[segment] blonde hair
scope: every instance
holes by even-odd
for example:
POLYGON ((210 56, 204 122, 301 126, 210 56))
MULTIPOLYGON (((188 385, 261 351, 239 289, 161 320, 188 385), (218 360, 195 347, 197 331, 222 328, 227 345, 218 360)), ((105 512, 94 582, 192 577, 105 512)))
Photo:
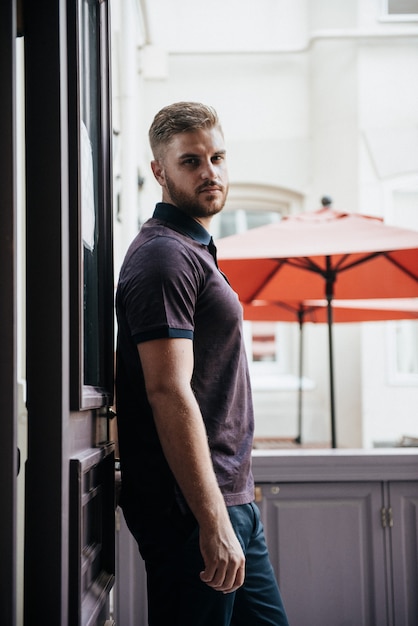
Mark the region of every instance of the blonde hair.
POLYGON ((161 158, 162 148, 170 143, 174 135, 184 132, 217 127, 222 131, 218 116, 214 108, 205 104, 194 102, 178 102, 167 106, 162 109, 156 114, 149 130, 149 137, 150 145, 155 159, 161 158))

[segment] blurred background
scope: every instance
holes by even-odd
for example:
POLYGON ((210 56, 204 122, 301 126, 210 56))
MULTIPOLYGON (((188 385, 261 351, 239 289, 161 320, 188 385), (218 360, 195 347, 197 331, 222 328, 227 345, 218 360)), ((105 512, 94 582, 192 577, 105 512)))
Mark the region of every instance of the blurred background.
MULTIPOLYGON (((278 220, 287 215, 319 209, 322 196, 329 196, 336 210, 380 217, 387 223, 418 231, 418 1, 398 0, 213 0, 209 3, 194 0, 115 0, 111 1, 112 36, 115 257, 116 280, 122 257, 141 224, 149 217, 162 194, 151 173, 147 131, 156 112, 165 105, 179 100, 197 100, 213 105, 220 116, 226 140, 231 186, 226 207, 214 224, 213 235, 218 238, 278 220)), ((411 444, 418 435, 418 321, 363 322, 334 324, 336 423, 339 447, 362 448, 411 444)), ((298 436, 299 326, 296 322, 245 322, 256 411, 256 445, 279 445, 298 436)), ((330 446, 328 355, 326 324, 304 324, 302 441, 306 446, 330 446)))

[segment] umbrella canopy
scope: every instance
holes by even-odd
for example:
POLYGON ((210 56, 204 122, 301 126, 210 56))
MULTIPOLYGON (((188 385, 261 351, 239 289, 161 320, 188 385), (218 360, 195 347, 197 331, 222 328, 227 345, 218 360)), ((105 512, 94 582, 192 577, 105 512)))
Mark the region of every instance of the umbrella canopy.
POLYGON ((255 300, 278 301, 301 301, 326 298, 329 342, 331 427, 332 446, 336 448, 332 331, 333 313, 331 305, 334 299, 357 299, 418 297, 418 232, 406 229, 385 225, 380 218, 341 212, 328 208, 323 208, 317 211, 286 217, 282 221, 217 240, 219 265, 245 305, 255 300))
MULTIPOLYGON (((299 375, 298 398, 298 433, 295 439, 297 443, 302 443, 302 395, 303 357, 303 326, 305 322, 318 323, 328 323, 327 300, 308 300, 304 302, 272 302, 256 300, 249 304, 243 304, 243 311, 244 319, 248 321, 298 322, 300 330, 299 341, 299 375)), ((334 300, 332 305, 333 313, 333 322, 346 323, 397 320, 418 320, 418 299, 412 298, 404 298, 402 299, 358 300, 334 300)))
POLYGON ((332 296, 339 299, 418 297, 418 232, 384 224, 380 218, 339 212, 327 207, 314 212, 285 217, 282 221, 217 240, 219 264, 244 303, 250 303, 253 299, 268 300, 299 301, 324 298, 326 285, 332 296))

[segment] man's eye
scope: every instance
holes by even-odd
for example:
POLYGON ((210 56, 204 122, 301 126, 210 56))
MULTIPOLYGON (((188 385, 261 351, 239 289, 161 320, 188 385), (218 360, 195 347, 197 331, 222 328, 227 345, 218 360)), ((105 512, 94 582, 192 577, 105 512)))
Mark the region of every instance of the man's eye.
POLYGON ((189 165, 197 165, 198 163, 198 159, 194 158, 191 158, 184 160, 184 164, 189 165))

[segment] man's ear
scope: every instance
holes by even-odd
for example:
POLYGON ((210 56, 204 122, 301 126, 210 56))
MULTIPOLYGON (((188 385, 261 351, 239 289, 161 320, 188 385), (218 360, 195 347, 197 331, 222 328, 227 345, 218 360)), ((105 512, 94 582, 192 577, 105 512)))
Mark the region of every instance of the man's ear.
POLYGON ((161 186, 165 186, 165 180, 164 169, 160 161, 158 160, 155 160, 151 161, 151 168, 155 178, 161 186))

